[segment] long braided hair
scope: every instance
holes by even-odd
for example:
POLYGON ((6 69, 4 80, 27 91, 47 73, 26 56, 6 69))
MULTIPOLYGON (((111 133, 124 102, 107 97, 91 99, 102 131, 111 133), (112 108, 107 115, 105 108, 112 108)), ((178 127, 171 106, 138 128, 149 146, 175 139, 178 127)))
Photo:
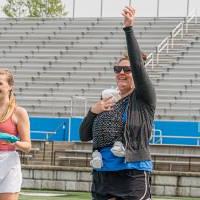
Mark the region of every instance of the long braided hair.
MULTIPOLYGON (((14 110, 16 105, 16 101, 13 91, 13 89, 11 89, 9 95, 9 103, 7 108, 0 118, 0 123, 3 122, 9 118, 12 114, 14 110)), ((12 74, 9 70, 4 68, 0 68, 0 75, 5 75, 9 86, 13 87, 14 85, 14 79, 12 74)))

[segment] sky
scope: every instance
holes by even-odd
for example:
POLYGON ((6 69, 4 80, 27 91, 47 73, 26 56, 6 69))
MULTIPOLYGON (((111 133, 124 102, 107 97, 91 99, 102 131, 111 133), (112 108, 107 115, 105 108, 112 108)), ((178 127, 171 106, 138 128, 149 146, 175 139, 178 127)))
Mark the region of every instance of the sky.
MULTIPOLYGON (((131 1, 131 4, 135 6, 137 14, 137 16, 143 16, 150 17, 158 15, 162 17, 169 16, 175 17, 173 16, 186 16, 186 15, 188 11, 187 6, 189 3, 189 13, 194 7, 195 9, 196 7, 198 16, 200 16, 200 0, 159 0, 159 12, 157 8, 158 4, 158 0, 101 0, 75 0, 75 11, 73 14, 73 0, 62 0, 62 1, 65 5, 68 12, 68 17, 72 17, 73 15, 76 17, 99 17, 102 15, 105 17, 117 17, 121 16, 120 13, 124 6, 129 4, 131 1), (101 13, 101 2, 103 2, 103 10, 101 13)), ((0 0, 0 6, 1 8, 4 3, 5 5, 6 0, 0 0)), ((1 18, 3 15, 1 10, 0 15, 1 18)))

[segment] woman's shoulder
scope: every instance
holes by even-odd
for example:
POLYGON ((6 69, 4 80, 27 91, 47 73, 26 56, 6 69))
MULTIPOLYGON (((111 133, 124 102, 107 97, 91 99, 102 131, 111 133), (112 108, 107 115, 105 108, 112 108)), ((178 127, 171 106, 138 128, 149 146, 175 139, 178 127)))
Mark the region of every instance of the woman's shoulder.
POLYGON ((24 107, 16 105, 15 110, 16 113, 27 113, 27 111, 24 107))
POLYGON ((12 115, 12 121, 16 124, 18 124, 18 122, 26 120, 25 121, 29 120, 28 119, 28 114, 25 108, 24 108, 20 106, 16 105, 14 109, 14 111, 12 115))
POLYGON ((16 116, 17 117, 24 117, 28 116, 27 110, 23 107, 16 105, 14 113, 16 116))

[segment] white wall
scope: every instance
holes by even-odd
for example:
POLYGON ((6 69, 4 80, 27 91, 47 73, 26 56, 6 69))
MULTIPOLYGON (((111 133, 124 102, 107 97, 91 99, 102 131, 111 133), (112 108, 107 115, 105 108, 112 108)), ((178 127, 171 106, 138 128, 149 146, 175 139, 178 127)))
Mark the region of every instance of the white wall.
MULTIPOLYGON (((121 15, 121 11, 125 5, 128 5, 131 1, 131 4, 135 6, 137 12, 137 16, 141 16, 152 17, 157 16, 158 12, 160 17, 161 16, 163 17, 168 16, 177 17, 182 16, 186 16, 187 12, 193 10, 191 9, 196 8, 198 16, 200 16, 200 0, 75 0, 75 12, 73 10, 73 2, 74 0, 62 0, 65 4, 68 11, 68 17, 73 17, 73 15, 76 17, 100 17, 101 15, 101 2, 103 2, 103 11, 102 13, 104 17, 120 17, 121 15), (189 8, 187 8, 187 5, 189 5, 189 8), (159 11, 158 9, 159 6, 159 11)), ((2 6, 6 1, 7 0, 0 0, 0 4, 1 8, 2 6)), ((0 15, 0 16, 4 16, 1 10, 0 15)))
POLYGON ((157 14, 157 0, 148 0, 144 2, 144 0, 134 0, 132 4, 136 9, 137 13, 135 14, 138 16, 144 16, 149 17, 156 16, 157 14))
MULTIPOLYGON (((121 11, 124 7, 124 6, 129 4, 131 1, 131 4, 135 7, 137 12, 137 16, 153 17, 158 15, 164 17, 173 17, 186 16, 189 9, 190 12, 194 7, 195 9, 196 7, 198 16, 200 16, 200 0, 102 0, 103 6, 103 11, 102 13, 104 17, 120 17, 121 15, 121 11), (187 7, 189 4, 189 8, 187 7)), ((75 14, 74 12, 75 17, 100 17, 101 13, 101 0, 75 0, 75 14)), ((73 0, 61 0, 66 4, 66 8, 68 8, 69 12, 69 16, 73 16, 73 12, 72 5, 73 0)))
POLYGON ((186 16, 187 12, 187 0, 160 0, 160 8, 159 12, 160 16, 186 16))

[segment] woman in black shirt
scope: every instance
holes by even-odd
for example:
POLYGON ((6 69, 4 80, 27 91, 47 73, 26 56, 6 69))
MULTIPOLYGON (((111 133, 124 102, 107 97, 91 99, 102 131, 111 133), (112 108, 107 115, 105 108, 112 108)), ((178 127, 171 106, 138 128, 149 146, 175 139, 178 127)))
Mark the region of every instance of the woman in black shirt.
POLYGON ((149 142, 154 116, 156 100, 155 91, 145 69, 144 64, 140 50, 132 28, 135 16, 135 10, 129 6, 124 8, 122 14, 124 17, 124 29, 127 43, 128 55, 120 59, 118 63, 114 68, 117 85, 121 99, 114 103, 111 97, 99 101, 93 105, 84 119, 80 127, 80 137, 82 141, 86 141, 93 140, 93 150, 94 148, 93 158, 91 163, 93 167, 92 196, 94 200, 105 200, 109 199, 122 200, 146 200, 151 198, 149 178, 149 175, 152 170, 152 163, 149 148, 149 142))

